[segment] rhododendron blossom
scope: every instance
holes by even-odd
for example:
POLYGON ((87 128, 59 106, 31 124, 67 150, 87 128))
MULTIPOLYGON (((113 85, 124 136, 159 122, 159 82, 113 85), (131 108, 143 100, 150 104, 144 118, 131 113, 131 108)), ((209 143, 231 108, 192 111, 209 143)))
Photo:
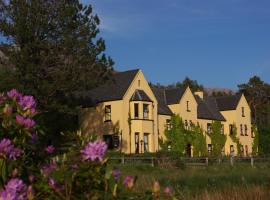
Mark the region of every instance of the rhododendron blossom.
POLYGON ((17 89, 13 89, 7 92, 7 96, 10 98, 19 100, 22 96, 23 95, 16 90, 17 89))
POLYGON ((84 160, 90 160, 92 161, 99 160, 101 163, 102 161, 107 149, 107 145, 104 141, 98 140, 97 141, 91 142, 88 143, 84 149, 80 151, 84 160))
POLYGON ((15 148, 14 146, 9 139, 8 139, 5 138, 0 141, 0 155, 7 157, 11 159, 16 160, 16 158, 17 158, 22 154, 22 150, 18 148, 15 148))
POLYGON ((45 150, 46 152, 51 154, 52 153, 54 152, 55 148, 53 145, 50 145, 46 147, 45 150))
POLYGON ((27 128, 31 128, 35 126, 36 122, 35 124, 35 121, 29 118, 26 118, 20 115, 16 115, 16 120, 18 124, 27 128))
POLYGON ((5 185, 4 190, 3 189, 0 193, 0 200, 26 200, 27 198, 27 187, 23 182, 23 181, 17 178, 12 178, 14 179, 9 180, 9 182, 5 185))
POLYGON ((36 103, 33 96, 22 96, 19 100, 18 104, 21 106, 23 110, 31 109, 35 109, 36 107, 36 103))

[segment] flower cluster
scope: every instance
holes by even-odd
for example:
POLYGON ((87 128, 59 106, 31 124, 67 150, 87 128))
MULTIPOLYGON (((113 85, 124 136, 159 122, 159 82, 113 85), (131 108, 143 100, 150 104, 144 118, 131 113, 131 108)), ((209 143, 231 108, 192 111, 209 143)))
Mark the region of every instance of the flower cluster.
POLYGON ((16 158, 17 158, 22 154, 22 150, 18 148, 15 148, 14 146, 9 139, 8 139, 5 138, 0 141, 0 155, 7 157, 11 159, 16 160, 16 158))
POLYGON ((0 200, 26 200, 27 198, 27 187, 23 182, 23 181, 17 178, 14 178, 10 180, 9 181, 4 188, 6 189, 2 190, 1 189, 0 196, 0 200))
POLYGON ((80 151, 84 160, 89 160, 93 161, 98 160, 101 162, 103 161, 103 158, 105 154, 107 149, 107 145, 104 141, 98 140, 97 141, 91 142, 88 143, 85 148, 80 151))
POLYGON ((16 115, 16 120, 18 124, 25 127, 30 129, 31 128, 35 126, 35 121, 29 118, 26 118, 20 115, 16 115))
POLYGON ((55 148, 53 145, 50 145, 46 147, 45 150, 46 152, 50 154, 54 152, 55 148))

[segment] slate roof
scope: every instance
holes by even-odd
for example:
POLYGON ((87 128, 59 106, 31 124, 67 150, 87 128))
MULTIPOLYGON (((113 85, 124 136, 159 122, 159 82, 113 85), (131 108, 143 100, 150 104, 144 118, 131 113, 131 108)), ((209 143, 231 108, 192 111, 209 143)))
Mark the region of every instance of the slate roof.
POLYGON ((152 101, 148 95, 142 90, 135 90, 135 91, 132 96, 130 100, 133 101, 145 101, 152 102, 152 101))
POLYGON ((234 110, 236 109, 241 97, 241 95, 233 95, 233 96, 217 97, 215 98, 216 100, 217 105, 219 109, 219 111, 234 110))
POLYGON ((78 100, 83 107, 92 106, 93 106, 97 104, 98 103, 108 101, 118 100, 122 99, 125 94, 131 83, 134 79, 136 75, 139 71, 139 69, 134 69, 136 70, 133 70, 117 73, 114 74, 111 80, 106 83, 105 84, 93 89, 89 91, 77 93, 74 94, 74 98, 78 100))
POLYGON ((178 88, 174 88, 172 89, 165 89, 165 92, 166 104, 169 105, 173 104, 177 104, 181 101, 180 100, 182 97, 185 91, 184 89, 178 88))
POLYGON ((169 107, 168 107, 166 102, 167 100, 166 101, 166 96, 165 89, 159 88, 151 88, 158 102, 158 114, 165 115, 171 115, 173 114, 169 107))
POLYGON ((195 98, 198 104, 197 113, 199 119, 207 119, 211 120, 226 121, 222 114, 219 111, 218 107, 216 103, 215 98, 211 97, 204 97, 204 99, 201 99, 199 96, 195 95, 195 98))

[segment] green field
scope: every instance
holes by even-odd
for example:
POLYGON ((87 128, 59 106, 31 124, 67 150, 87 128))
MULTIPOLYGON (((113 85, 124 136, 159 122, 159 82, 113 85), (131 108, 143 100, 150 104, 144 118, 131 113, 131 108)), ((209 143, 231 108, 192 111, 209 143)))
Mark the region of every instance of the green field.
POLYGON ((141 193, 142 191, 151 190, 152 184, 155 181, 159 181, 161 188, 171 186, 177 199, 270 199, 270 165, 263 165, 252 168, 247 164, 239 164, 232 167, 228 165, 202 166, 187 166, 182 169, 171 168, 167 169, 145 165, 126 165, 117 165, 123 175, 128 175, 137 176, 137 180, 134 189, 134 193, 141 193))

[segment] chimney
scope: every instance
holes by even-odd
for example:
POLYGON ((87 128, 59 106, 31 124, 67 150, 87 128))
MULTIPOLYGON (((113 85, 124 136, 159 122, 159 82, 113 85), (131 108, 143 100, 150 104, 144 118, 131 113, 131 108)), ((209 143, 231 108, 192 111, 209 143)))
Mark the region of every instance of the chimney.
POLYGON ((198 91, 194 93, 194 94, 198 96, 202 99, 204 98, 204 92, 202 91, 198 91))

